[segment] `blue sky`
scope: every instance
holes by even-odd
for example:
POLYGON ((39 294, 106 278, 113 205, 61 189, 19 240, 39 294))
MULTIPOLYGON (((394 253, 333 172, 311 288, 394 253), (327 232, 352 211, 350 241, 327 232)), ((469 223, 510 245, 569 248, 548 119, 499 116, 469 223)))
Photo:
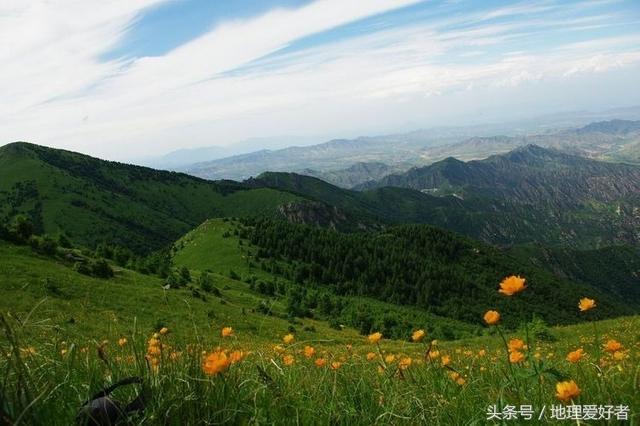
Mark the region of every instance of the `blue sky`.
POLYGON ((299 135, 307 140, 411 130, 418 127, 475 124, 481 121, 497 121, 570 110, 596 110, 640 104, 640 3, 636 0, 539 1, 299 0, 56 0, 5 0, 0 7, 0 129, 0 144, 20 139, 116 159, 125 159, 199 146, 228 145, 248 138, 299 135))

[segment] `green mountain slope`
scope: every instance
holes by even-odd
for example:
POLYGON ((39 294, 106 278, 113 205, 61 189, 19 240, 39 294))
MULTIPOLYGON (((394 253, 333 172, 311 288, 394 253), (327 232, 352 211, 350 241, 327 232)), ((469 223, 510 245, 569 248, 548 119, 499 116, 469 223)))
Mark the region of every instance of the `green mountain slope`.
POLYGON ((561 278, 545 269, 521 260, 505 252, 447 231, 424 225, 406 225, 388 228, 378 232, 345 234, 331 230, 266 219, 249 223, 244 232, 251 243, 262 249, 254 254, 257 260, 264 259, 266 270, 277 271, 302 285, 328 288, 337 294, 345 295, 368 296, 396 304, 415 306, 435 314, 473 323, 490 307, 509 313, 509 317, 516 319, 535 313, 551 323, 577 322, 581 320, 577 305, 578 298, 590 295, 600 301, 599 316, 620 315, 637 311, 637 306, 626 302, 626 289, 622 285, 615 294, 585 283, 561 278), (513 300, 500 295, 495 291, 503 277, 513 274, 527 277, 530 287, 526 294, 513 300), (284 268, 273 259, 284 260, 289 263, 289 268, 284 268))
POLYGON ((64 232, 77 243, 91 246, 103 241, 128 247, 138 251, 147 251, 165 246, 209 217, 235 216, 266 213, 271 215, 281 204, 299 199, 292 194, 265 188, 247 188, 234 182, 211 182, 178 173, 167 172, 101 160, 75 153, 24 143, 14 143, 0 148, 0 222, 9 220, 18 213, 24 213, 31 217, 38 232, 53 234, 64 232))
POLYGON ((614 246, 593 250, 575 250, 559 247, 546 247, 539 245, 515 246, 508 251, 524 261, 546 269, 563 278, 597 287, 608 294, 623 298, 630 303, 640 306, 640 248, 627 246, 614 246))
MULTIPOLYGON (((289 331, 290 323, 284 314, 285 305, 276 299, 270 305, 271 315, 258 312, 254 309, 264 297, 250 290, 248 284, 219 274, 211 274, 219 294, 195 293, 190 288, 197 288, 195 282, 186 288, 163 290, 164 281, 156 277, 141 274, 127 269, 115 268, 115 277, 107 279, 92 278, 79 273, 59 259, 36 255, 28 247, 17 246, 0 241, 0 291, 3 296, 0 300, 0 311, 20 320, 35 340, 41 340, 46 333, 45 342, 49 344, 52 332, 65 339, 94 346, 94 342, 130 334, 135 330, 149 335, 163 326, 170 327, 173 339, 190 344, 196 339, 203 343, 216 341, 222 327, 232 325, 243 341, 255 343, 274 342, 289 331)), ((354 329, 334 330, 321 321, 306 318, 298 326, 297 334, 300 338, 313 339, 317 333, 325 338, 346 342, 356 338, 357 333, 354 329)), ((109 349, 115 352, 115 341, 109 349)))
POLYGON ((359 295, 338 295, 333 289, 300 284, 289 272, 295 266, 286 261, 259 257, 260 248, 252 245, 246 238, 246 228, 237 223, 222 219, 214 219, 206 222, 183 237, 173 247, 173 261, 178 266, 185 266, 194 271, 204 271, 223 276, 235 276, 263 295, 262 306, 285 305, 287 315, 302 317, 311 317, 328 321, 336 327, 343 325, 354 327, 366 334, 372 329, 381 330, 389 337, 403 338, 415 328, 429 329, 431 336, 442 339, 458 338, 476 335, 481 331, 477 321, 469 324, 441 315, 435 315, 417 307, 399 305, 359 295))
POLYGON ((415 168, 406 173, 388 176, 377 182, 371 182, 362 188, 403 187, 442 196, 453 195, 464 200, 464 205, 474 212, 488 215, 470 232, 455 227, 451 228, 496 243, 505 244, 536 241, 551 244, 567 244, 582 247, 592 247, 620 243, 640 244, 640 214, 640 166, 601 162, 530 145, 502 155, 496 155, 485 160, 465 162, 450 158, 426 167, 415 168))

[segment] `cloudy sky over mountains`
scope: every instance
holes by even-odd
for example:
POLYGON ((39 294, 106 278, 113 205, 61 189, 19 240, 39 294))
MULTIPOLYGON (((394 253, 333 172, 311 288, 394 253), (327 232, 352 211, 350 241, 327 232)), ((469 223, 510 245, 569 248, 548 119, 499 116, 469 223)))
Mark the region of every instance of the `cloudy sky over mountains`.
POLYGON ((519 1, 315 0, 257 1, 241 0, 3 0, 0 9, 0 144, 20 140, 75 150, 112 159, 123 159, 188 147, 229 144, 250 137, 288 135, 331 137, 398 131, 427 126, 474 123, 575 109, 601 109, 640 104, 640 3, 635 0, 549 1, 519 1))

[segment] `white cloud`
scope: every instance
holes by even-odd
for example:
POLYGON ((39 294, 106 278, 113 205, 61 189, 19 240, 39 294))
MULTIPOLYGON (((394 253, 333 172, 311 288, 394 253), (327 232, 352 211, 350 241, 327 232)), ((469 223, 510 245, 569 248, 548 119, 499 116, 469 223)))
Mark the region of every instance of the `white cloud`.
MULTIPOLYGON (((227 23, 162 56, 140 58, 130 62, 99 62, 99 57, 121 39, 143 9, 157 5, 161 0, 77 1, 32 1, 29 5, 14 0, 0 7, 0 124, 0 141, 27 140, 119 158, 188 146, 220 144, 252 136, 286 134, 318 134, 330 128, 337 133, 369 126, 374 133, 376 125, 398 125, 409 119, 419 119, 425 100, 460 91, 495 90, 607 71, 640 63, 640 53, 633 43, 603 39, 567 44, 537 55, 518 48, 502 55, 486 53, 489 47, 526 35, 527 22, 494 24, 478 23, 473 16, 467 16, 468 26, 449 31, 443 21, 404 27, 387 26, 367 35, 263 59, 245 72, 224 74, 279 50, 299 38, 415 2, 415 0, 320 0, 298 9, 272 11, 259 17, 227 23), (483 53, 470 47, 482 45, 483 53)), ((557 10, 545 4, 532 6, 518 5, 483 14, 484 19, 557 10)), ((584 18, 562 21, 567 26, 584 24, 584 18)), ((456 22, 464 22, 465 16, 457 16, 456 22)), ((560 21, 548 20, 548 27, 560 21)))

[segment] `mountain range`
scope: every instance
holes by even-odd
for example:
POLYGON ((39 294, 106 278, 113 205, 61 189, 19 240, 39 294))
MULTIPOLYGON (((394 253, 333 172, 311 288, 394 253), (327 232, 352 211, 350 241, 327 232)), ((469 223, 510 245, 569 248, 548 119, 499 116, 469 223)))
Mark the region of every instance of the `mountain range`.
POLYGON ((429 223, 496 244, 507 245, 532 242, 588 248, 620 243, 639 244, 640 237, 640 166, 603 162, 529 144, 508 153, 466 163, 453 158, 448 158, 428 166, 416 168, 359 186, 359 191, 341 189, 315 178, 293 174, 267 173, 246 182, 304 195, 338 207, 347 212, 358 212, 393 222, 429 223))
POLYGON ((595 159, 640 164, 640 121, 614 119, 609 121, 593 122, 582 127, 557 130, 546 130, 536 133, 527 133, 511 129, 517 134, 509 136, 495 136, 494 127, 484 128, 434 129, 394 135, 337 140, 310 146, 295 146, 277 150, 263 150, 194 164, 179 168, 184 172, 207 179, 233 179, 240 180, 256 176, 266 171, 294 172, 318 177, 333 184, 347 188, 355 187, 368 181, 379 179, 385 175, 404 171, 416 166, 425 166, 449 157, 454 157, 464 161, 485 158, 491 155, 506 153, 518 147, 533 144, 595 159))
POLYGON ((205 180, 183 174, 105 161, 75 153, 16 142, 0 148, 0 217, 4 223, 19 213, 31 217, 37 231, 52 234, 63 232, 80 243, 91 245, 107 240, 141 251, 159 249, 208 218, 217 217, 262 215, 287 218, 295 222, 327 226, 346 231, 380 229, 391 224, 410 223, 431 224, 494 244, 507 245, 535 242, 579 248, 594 248, 615 244, 638 244, 640 240, 640 170, 638 166, 602 162, 531 145, 479 161, 464 162, 451 158, 401 174, 395 174, 360 186, 358 191, 344 189, 313 177, 289 173, 269 172, 243 182, 205 180))
MULTIPOLYGON (((84 155, 20 142, 0 147, 0 237, 12 240, 19 218, 29 218, 36 236, 64 235, 79 250, 57 260, 66 264, 91 256, 107 256, 122 267, 129 264, 115 255, 130 252, 139 259, 159 249, 171 260, 182 253, 204 270, 214 263, 216 272, 240 280, 233 268, 241 267, 266 279, 243 278, 266 294, 276 287, 287 300, 287 313, 299 317, 319 314, 318 299, 331 298, 322 318, 337 316, 366 333, 375 321, 388 321, 389 332, 400 335, 412 324, 396 322, 409 316, 412 309, 469 325, 475 323, 487 303, 511 314, 512 327, 520 314, 536 312, 549 322, 559 324, 580 321, 574 302, 585 293, 598 298, 600 318, 637 313, 640 246, 640 166, 602 162, 531 144, 484 160, 464 162, 452 158, 373 181, 358 190, 340 188, 318 178, 291 173, 269 172, 242 182, 205 180, 188 175, 101 160, 84 155), (524 273, 537 289, 515 305, 499 298, 494 285, 507 273, 524 273), (369 312, 361 298, 396 307, 369 312), (196 227, 192 238, 180 239, 196 227)), ((28 241, 40 256, 57 250, 47 248, 45 236, 28 241)), ((175 283, 177 272, 165 269, 175 283)), ((142 264, 131 256, 130 265, 142 264)), ((461 334, 467 326, 455 326, 461 334)), ((88 264, 101 265, 98 258, 88 264)))

